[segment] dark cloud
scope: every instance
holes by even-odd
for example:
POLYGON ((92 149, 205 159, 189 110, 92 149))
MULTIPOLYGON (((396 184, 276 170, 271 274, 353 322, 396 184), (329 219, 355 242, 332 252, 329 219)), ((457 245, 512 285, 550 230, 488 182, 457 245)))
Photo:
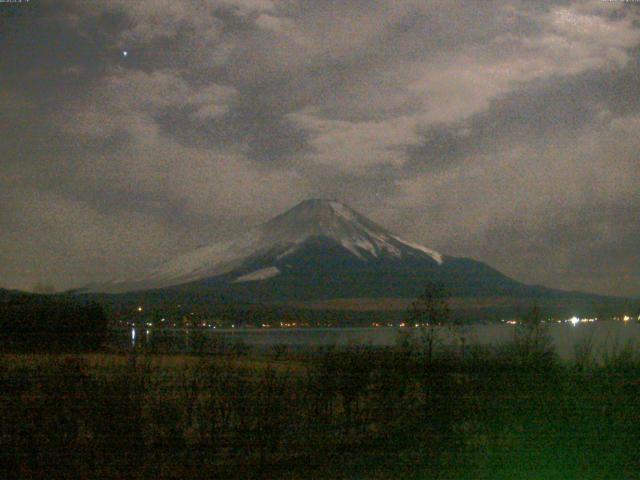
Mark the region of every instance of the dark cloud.
POLYGON ((398 0, 353 1, 203 0, 184 2, 161 0, 63 1, 0 4, 0 29, 4 49, 0 61, 0 232, 0 285, 27 289, 42 280, 64 289, 91 281, 138 274, 162 259, 206 241, 234 234, 247 224, 264 220, 309 196, 340 198, 398 232, 448 253, 480 258, 520 279, 565 288, 582 288, 605 293, 637 295, 640 283, 637 219, 640 207, 634 199, 640 119, 640 33, 637 7, 623 2, 577 1, 509 1, 465 2, 398 0))
POLYGON ((119 52, 110 48, 110 36, 124 20, 122 16, 106 14, 81 20, 85 27, 81 29, 65 20, 75 11, 71 2, 31 2, 27 4, 4 4, 0 10, 0 14, 10 9, 14 14, 2 17, 3 54, 0 58, 0 82, 4 90, 28 97, 30 101, 37 103, 40 113, 47 113, 58 108, 76 95, 82 95, 91 87, 91 83, 101 76, 118 58, 119 52), (84 34, 85 29, 93 33, 89 35, 84 34))

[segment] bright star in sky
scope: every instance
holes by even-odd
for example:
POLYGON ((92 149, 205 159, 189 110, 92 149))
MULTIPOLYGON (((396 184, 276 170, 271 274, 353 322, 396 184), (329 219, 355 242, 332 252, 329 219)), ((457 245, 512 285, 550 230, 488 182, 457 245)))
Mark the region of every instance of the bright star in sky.
POLYGON ((125 49, 122 53, 123 56, 126 57, 127 57, 128 53, 127 49, 126 51, 125 49))

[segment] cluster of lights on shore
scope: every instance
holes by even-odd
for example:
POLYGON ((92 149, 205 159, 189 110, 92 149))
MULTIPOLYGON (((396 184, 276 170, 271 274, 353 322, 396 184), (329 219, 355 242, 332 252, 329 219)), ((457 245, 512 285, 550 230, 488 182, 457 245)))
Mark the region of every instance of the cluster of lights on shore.
MULTIPOLYGON (((575 316, 571 317, 571 318, 563 320, 558 320, 548 319, 545 323, 568 323, 574 326, 583 323, 592 323, 598 321, 598 318, 582 318, 575 316)), ((613 320, 618 321, 628 322, 634 319, 630 315, 625 315, 621 317, 613 317, 613 320)), ((517 320, 502 320, 502 322, 511 325, 516 325, 522 323, 517 320)), ((640 314, 637 318, 638 321, 640 321, 640 314)))
MULTIPOLYGON (((598 317, 588 318, 582 318, 574 316, 570 318, 562 320, 548 319, 542 321, 545 323, 567 323, 576 326, 583 323, 592 323, 598 321, 598 317)), ((309 326, 305 324, 296 322, 279 322, 280 328, 291 328, 309 326)), ((622 321, 626 323, 636 318, 627 315, 617 317, 613 317, 613 320, 622 321)), ((194 326, 216 329, 216 325, 202 321, 200 324, 194 324, 194 326)), ((394 327, 393 323, 386 324, 374 322, 370 325, 373 327, 394 327)), ((522 322, 514 319, 508 320, 503 319, 502 322, 511 325, 517 325, 522 322)), ((135 331, 136 325, 132 322, 131 338, 135 341, 135 331)), ((142 325, 147 327, 146 334, 149 334, 149 327, 153 327, 153 322, 146 322, 142 325)), ((400 328, 413 326, 405 322, 401 322, 399 326, 400 328)), ((272 328, 273 325, 262 323, 261 328, 272 328)), ((136 308, 137 312, 141 313, 145 310, 141 305, 136 308)), ((161 318, 160 322, 163 324, 166 322, 166 318, 161 318)), ((421 325, 416 323, 413 327, 420 327, 421 325)), ((640 322, 640 314, 636 319, 640 322)), ((173 323, 173 327, 177 327, 177 323, 173 323)), ((231 328, 235 328, 235 324, 231 324, 231 328)))
MULTIPOLYGON (((575 326, 582 323, 593 323, 599 320, 596 318, 580 318, 576 316, 571 318, 563 321, 561 320, 557 323, 569 323, 575 326)), ((634 319, 628 315, 624 315, 621 317, 614 317, 613 320, 622 321, 626 323, 634 319)), ((640 316, 638 316, 636 320, 640 321, 640 316)))

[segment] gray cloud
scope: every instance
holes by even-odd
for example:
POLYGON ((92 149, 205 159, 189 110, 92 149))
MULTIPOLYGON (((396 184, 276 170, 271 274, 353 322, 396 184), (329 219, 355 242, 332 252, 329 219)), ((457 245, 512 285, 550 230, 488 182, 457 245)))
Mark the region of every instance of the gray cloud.
POLYGON ((205 0, 186 2, 158 0, 89 2, 70 0, 0 5, 4 53, 0 60, 0 105, 3 140, 0 144, 0 285, 27 289, 42 280, 62 288, 141 272, 162 259, 211 239, 232 235, 248 223, 261 222, 308 196, 338 197, 398 232, 448 253, 480 258, 523 280, 567 288, 582 288, 604 293, 639 295, 636 185, 637 181, 640 55, 639 8, 622 2, 518 1, 461 2, 402 0, 349 1, 205 0))

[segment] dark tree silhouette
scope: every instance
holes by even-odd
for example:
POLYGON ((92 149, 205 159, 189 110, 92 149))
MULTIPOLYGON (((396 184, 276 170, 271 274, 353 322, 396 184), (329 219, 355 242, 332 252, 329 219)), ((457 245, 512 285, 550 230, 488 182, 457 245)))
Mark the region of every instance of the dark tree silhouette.
POLYGON ((554 351, 552 341, 548 331, 547 326, 544 320, 542 310, 536 302, 532 307, 522 318, 520 324, 515 330, 513 342, 517 356, 521 361, 526 363, 547 364, 553 361, 554 357, 554 351))
POLYGON ((420 296, 411 304, 407 312, 406 319, 410 326, 420 328, 420 339, 424 348, 426 360, 430 362, 432 360, 435 346, 437 341, 438 327, 451 324, 451 312, 448 302, 449 294, 446 288, 442 284, 432 282, 427 284, 420 296))

